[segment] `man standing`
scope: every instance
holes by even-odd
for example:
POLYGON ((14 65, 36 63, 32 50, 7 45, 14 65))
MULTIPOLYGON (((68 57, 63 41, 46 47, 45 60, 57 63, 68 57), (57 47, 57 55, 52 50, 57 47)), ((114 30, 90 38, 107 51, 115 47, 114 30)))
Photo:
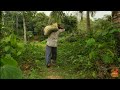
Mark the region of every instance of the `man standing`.
POLYGON ((58 31, 54 32, 51 33, 48 37, 46 47, 46 66, 49 67, 51 66, 51 61, 53 65, 54 64, 55 65, 56 64, 57 54, 57 45, 59 34, 64 31, 66 30, 64 29, 59 25, 61 24, 58 24, 58 31), (51 60, 52 58, 52 62, 51 60))

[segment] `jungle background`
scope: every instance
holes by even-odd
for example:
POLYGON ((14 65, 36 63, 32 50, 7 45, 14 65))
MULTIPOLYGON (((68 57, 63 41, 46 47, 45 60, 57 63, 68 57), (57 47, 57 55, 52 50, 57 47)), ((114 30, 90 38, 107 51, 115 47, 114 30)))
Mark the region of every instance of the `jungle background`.
MULTIPOLYGON (((120 11, 111 11, 111 15, 107 15, 102 18, 97 19, 93 20, 91 19, 98 11, 73 11, 74 15, 70 14, 66 14, 70 11, 52 11, 48 17, 44 12, 32 11, 0 11, 0 20, 1 18, 0 27, 1 27, 0 34, 0 79, 117 79, 110 76, 113 69, 117 68, 119 73, 120 63, 120 11), (47 36, 44 36, 43 28, 51 23, 51 22, 55 22, 60 23, 64 26, 65 32, 60 34, 58 44, 58 48, 57 65, 47 68, 45 64, 45 48, 46 44, 47 36)), ((120 75, 116 78, 119 79, 120 75)))

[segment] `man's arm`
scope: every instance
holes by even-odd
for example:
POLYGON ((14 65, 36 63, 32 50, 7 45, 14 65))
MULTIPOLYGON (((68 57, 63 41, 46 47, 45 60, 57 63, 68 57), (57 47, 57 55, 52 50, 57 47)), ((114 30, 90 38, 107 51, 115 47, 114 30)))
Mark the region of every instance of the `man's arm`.
POLYGON ((64 29, 59 29, 59 32, 64 32, 66 30, 64 29))

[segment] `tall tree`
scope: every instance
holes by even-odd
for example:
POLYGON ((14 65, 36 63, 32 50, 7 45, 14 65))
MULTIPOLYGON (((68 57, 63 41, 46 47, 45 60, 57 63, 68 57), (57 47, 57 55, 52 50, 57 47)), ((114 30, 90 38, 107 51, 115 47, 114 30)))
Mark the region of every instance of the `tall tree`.
POLYGON ((19 22, 18 24, 19 20, 19 16, 20 12, 18 11, 13 11, 15 20, 15 29, 18 36, 18 30, 19 22))
POLYGON ((61 23, 61 20, 62 22, 64 15, 65 17, 65 13, 62 12, 64 11, 52 11, 50 14, 49 22, 48 23, 50 24, 55 22, 60 23, 61 23))
MULTIPOLYGON (((115 28, 120 30, 120 11, 112 11, 112 20, 116 27, 115 28)), ((120 32, 116 32, 115 34, 116 42, 116 49, 118 57, 120 57, 120 32)))
POLYGON ((4 12, 5 11, 1 11, 1 15, 2 23, 1 23, 4 27, 4 14, 3 16, 4 12))
POLYGON ((44 27, 48 25, 48 23, 49 17, 44 13, 37 13, 33 20, 33 24, 32 24, 34 28, 33 32, 34 34, 34 39, 39 40, 43 40, 47 37, 44 36, 44 32, 43 31, 44 27))
POLYGON ((24 11, 22 12, 23 16, 23 24, 24 36, 24 42, 26 45, 27 40, 26 33, 26 29, 25 16, 25 12, 24 11))
POLYGON ((87 31, 91 32, 90 31, 90 14, 89 13, 91 12, 87 11, 86 13, 86 17, 87 17, 86 19, 87 23, 87 27, 86 25, 87 31))
MULTIPOLYGON (((2 11, 0 11, 0 19, 2 21, 2 11)), ((2 29, 2 22, 0 22, 0 27, 2 29)), ((2 33, 0 29, 0 36, 2 36, 2 33)), ((1 37, 0 38, 1 38, 1 37)))
MULTIPOLYGON (((87 20, 86 26, 86 30, 89 32, 91 32, 91 28, 90 19, 90 15, 93 17, 95 15, 96 11, 86 11, 86 22, 87 20)), ((79 11, 80 14, 81 12, 81 21, 83 16, 83 11, 79 11)))
POLYGON ((33 28, 32 20, 35 16, 36 15, 36 11, 23 11, 21 12, 22 14, 23 19, 22 17, 23 21, 23 25, 24 35, 24 41, 26 44, 27 40, 27 31, 31 31, 35 28, 33 28))

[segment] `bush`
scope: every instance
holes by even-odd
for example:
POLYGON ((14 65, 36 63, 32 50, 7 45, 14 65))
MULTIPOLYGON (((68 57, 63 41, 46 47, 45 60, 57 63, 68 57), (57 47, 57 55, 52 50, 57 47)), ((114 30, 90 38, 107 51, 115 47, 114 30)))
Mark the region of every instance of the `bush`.
POLYGON ((25 46, 23 46, 18 43, 17 42, 16 36, 14 34, 10 34, 9 36, 3 38, 0 43, 1 45, 1 49, 2 53, 1 57, 0 66, 1 70, 0 68, 1 77, 0 78, 3 79, 22 79, 22 72, 19 67, 18 64, 17 60, 18 60, 20 54, 21 56, 22 51, 24 50, 23 47, 25 46))
POLYGON ((4 66, 0 67, 1 68, 0 71, 0 75, 1 73, 0 79, 22 79, 23 78, 22 73, 22 71, 18 68, 11 65, 9 65, 5 64, 4 66))
POLYGON ((67 32, 71 32, 75 30, 76 32, 77 28, 77 18, 74 16, 66 16, 63 21, 62 23, 64 24, 64 27, 67 32))

